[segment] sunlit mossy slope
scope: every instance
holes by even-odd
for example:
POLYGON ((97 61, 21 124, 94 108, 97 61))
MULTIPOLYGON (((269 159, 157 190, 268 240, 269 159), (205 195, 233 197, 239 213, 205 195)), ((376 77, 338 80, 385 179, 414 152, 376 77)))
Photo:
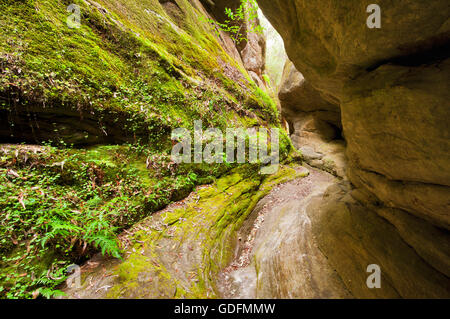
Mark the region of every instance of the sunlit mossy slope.
MULTIPOLYGON (((195 120, 202 119, 204 127, 255 126, 280 126, 275 105, 263 90, 256 86, 242 66, 231 58, 221 45, 221 40, 204 17, 206 13, 198 1, 118 0, 81 1, 33 0, 16 1, 0 0, 0 143, 10 143, 0 145, 0 297, 13 298, 51 297, 57 292, 57 286, 65 280, 67 266, 72 263, 81 263, 98 252, 118 257, 122 251, 116 235, 138 221, 170 203, 186 197, 196 185, 210 183, 231 169, 233 165, 174 165, 170 159, 172 129, 180 127, 192 128, 195 120), (73 13, 66 9, 72 3, 80 7, 80 28, 69 28, 66 21, 73 13)), ((282 156, 288 152, 291 143, 282 135, 282 156)), ((254 165, 245 169, 250 171, 259 168, 254 165)))
POLYGON ((192 126, 192 118, 202 118, 205 123, 220 126, 232 122, 241 123, 246 120, 253 124, 258 121, 254 114, 272 122, 276 121, 273 104, 251 81, 244 69, 227 54, 221 46, 214 31, 204 18, 205 13, 197 1, 180 0, 161 4, 156 0, 134 1, 129 0, 87 1, 11 1, 1 0, 0 5, 0 54, 1 140, 35 141, 64 139, 65 143, 86 144, 157 139, 175 126, 192 126), (66 21, 73 14, 66 9, 72 2, 80 6, 80 28, 69 28, 66 21))

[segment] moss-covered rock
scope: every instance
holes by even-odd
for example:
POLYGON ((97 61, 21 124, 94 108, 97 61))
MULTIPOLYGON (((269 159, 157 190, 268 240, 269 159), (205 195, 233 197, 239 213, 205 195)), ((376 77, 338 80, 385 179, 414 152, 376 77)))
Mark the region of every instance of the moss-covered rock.
POLYGON ((237 240, 236 233, 260 199, 266 195, 274 186, 304 175, 289 167, 282 167, 277 174, 265 177, 244 166, 217 180, 214 185, 197 189, 184 204, 171 207, 137 224, 123 240, 129 244, 124 262, 100 260, 101 266, 86 272, 83 276, 84 285, 81 289, 65 289, 69 297, 96 298, 102 297, 117 298, 212 298, 217 296, 215 279, 218 272, 226 266, 234 256, 234 250, 237 240), (108 287, 103 290, 94 289, 89 285, 93 282, 97 282, 96 287, 108 287))
POLYGON ((1 44, 0 69, 3 75, 0 82, 1 109, 0 139, 4 141, 27 141, 62 140, 69 144, 121 143, 138 141, 155 143, 168 136, 172 127, 193 126, 192 118, 201 118, 210 126, 223 127, 232 123, 237 126, 244 126, 246 117, 252 118, 256 115, 277 123, 276 110, 252 80, 244 68, 225 51, 210 24, 203 17, 206 13, 200 4, 193 5, 185 0, 176 0, 176 12, 156 0, 142 2, 126 1, 74 1, 81 9, 81 28, 70 28, 65 24, 69 15, 63 2, 30 0, 18 3, 1 1, 1 44))
MULTIPOLYGON (((212 183, 236 165, 176 164, 171 161, 170 152, 172 148, 171 130, 181 127, 192 129, 195 120, 202 119, 203 128, 250 127, 280 127, 276 105, 265 91, 258 87, 234 53, 238 50, 225 33, 218 33, 205 18, 208 13, 199 1, 177 0, 172 1, 90 0, 61 1, 51 0, 34 0, 16 1, 0 0, 0 142, 43 144, 47 146, 1 145, 0 157, 0 212, 5 221, 1 226, 0 296, 10 298, 31 298, 40 294, 48 297, 56 292, 55 288, 66 276, 65 270, 70 262, 81 263, 98 251, 118 257, 121 251, 117 241, 117 234, 172 202, 183 199, 199 184, 212 183), (70 28, 66 21, 72 13, 66 10, 71 3, 80 7, 80 28, 70 28)), ((281 157, 286 159, 292 148, 286 134, 281 134, 281 157)), ((136 269, 148 260, 136 257, 136 269)), ((173 285, 173 281, 163 277, 167 285, 173 285)), ((122 271, 121 278, 129 278, 122 271)))

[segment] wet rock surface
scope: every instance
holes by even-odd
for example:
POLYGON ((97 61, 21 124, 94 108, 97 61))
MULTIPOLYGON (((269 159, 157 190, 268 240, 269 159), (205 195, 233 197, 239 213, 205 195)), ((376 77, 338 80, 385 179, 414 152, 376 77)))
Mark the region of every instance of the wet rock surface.
POLYGON ((307 208, 312 200, 317 197, 321 197, 326 189, 338 180, 330 174, 310 167, 308 177, 300 179, 278 186, 272 190, 270 194, 260 201, 241 230, 240 236, 244 242, 234 261, 220 275, 222 297, 231 298, 348 298, 352 297, 338 275, 329 264, 325 255, 321 252, 313 235, 311 220, 307 213, 307 208))

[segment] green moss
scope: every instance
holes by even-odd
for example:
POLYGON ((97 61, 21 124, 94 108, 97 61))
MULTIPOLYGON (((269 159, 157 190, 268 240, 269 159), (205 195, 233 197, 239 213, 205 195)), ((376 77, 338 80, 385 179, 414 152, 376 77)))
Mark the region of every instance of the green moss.
MULTIPOLYGON (((98 146, 85 149, 60 149, 50 146, 42 147, 21 145, 11 146, 2 145, 0 161, 0 210, 5 212, 6 220, 0 227, 0 251, 2 255, 0 262, 0 288, 11 297, 30 297, 33 289, 57 285, 58 282, 46 279, 46 273, 40 265, 54 265, 61 271, 72 262, 79 263, 98 251, 117 254, 116 234, 172 202, 188 195, 194 186, 203 182, 208 178, 212 181, 230 169, 224 165, 206 165, 184 164, 167 170, 171 156, 156 153, 154 160, 150 152, 142 147, 130 145, 116 145, 98 146), (98 244, 89 241, 88 232, 93 226, 102 230, 103 237, 98 244), (152 159, 152 168, 147 170, 146 159, 152 159), (51 256, 51 262, 42 264, 38 261, 47 260, 46 256, 51 256), (35 272, 37 279, 31 281, 31 271, 35 272), (11 176, 11 170, 20 177, 11 176), (86 249, 82 248, 85 242, 89 244, 86 249), (17 257, 17 250, 23 255, 17 257), (28 276, 18 277, 26 272, 28 276)), ((178 222, 179 215, 172 215, 174 219, 170 224, 178 222)))
MULTIPOLYGON (((19 157, 13 150, 0 158, 0 210, 10 217, 0 228, 0 250, 3 255, 0 265, 0 294, 10 297, 31 297, 32 290, 44 287, 54 288, 58 282, 45 280, 44 268, 54 264, 62 272, 69 263, 82 262, 100 250, 117 253, 116 234, 174 201, 184 198, 196 185, 213 182, 236 165, 184 164, 174 167, 169 156, 172 147, 170 133, 173 128, 184 127, 192 130, 194 120, 203 119, 204 128, 215 127, 223 130, 228 127, 280 126, 274 103, 250 78, 245 70, 224 51, 209 24, 199 19, 203 13, 189 0, 176 0, 179 10, 168 10, 157 0, 99 0, 95 2, 82 1, 28 0, 18 1, 0 0, 0 114, 1 124, 9 125, 12 139, 29 127, 20 122, 22 118, 42 114, 62 123, 67 132, 56 128, 36 142, 52 142, 37 153, 19 150, 19 157), (81 8, 81 28, 72 30, 66 26, 67 6, 72 2, 81 8), (90 229, 101 222, 107 240, 85 243, 90 229), (41 281, 19 276, 28 265, 41 274, 41 281), (15 251, 22 251, 27 244, 33 248, 26 250, 26 258, 10 268, 11 261, 17 261, 15 251), (62 222, 68 231, 55 234, 55 221, 62 222), (98 143, 127 144, 74 148, 98 143), (226 73, 229 68, 235 68, 232 80, 226 73), (11 178, 10 168, 23 178, 11 178), (53 236, 51 240, 43 241, 49 233, 53 236), (80 128, 82 121, 89 129, 80 128), (46 261, 42 264, 37 262, 39 258, 46 261), (236 73, 241 80, 234 80, 236 73)), ((214 272, 230 259, 230 239, 260 197, 263 177, 257 174, 258 166, 244 166, 200 193, 199 205, 167 214, 166 223, 179 228, 177 236, 202 236, 204 255, 209 257, 195 270, 197 282, 190 286, 174 276, 172 271, 161 266, 148 266, 158 257, 151 243, 170 238, 169 234, 157 231, 139 237, 152 253, 145 259, 133 254, 132 263, 123 263, 120 278, 125 284, 112 294, 121 295, 129 287, 136 286, 135 278, 145 266, 155 273, 168 297, 213 295, 208 272, 214 272), (199 208, 205 212, 205 222, 208 228, 199 233, 194 223, 199 208), (184 217, 191 222, 179 223, 184 217)), ((282 136, 282 158, 288 157, 290 144, 282 136)))
MULTIPOLYGON (((185 0, 176 1, 182 12, 177 19, 169 15, 157 0, 149 0, 144 3, 127 0, 111 0, 98 2, 108 13, 101 12, 94 6, 89 6, 83 1, 74 1, 82 10, 81 29, 70 29, 65 25, 68 15, 65 5, 56 1, 30 0, 18 3, 2 0, 0 4, 1 19, 0 46, 1 50, 0 63, 4 76, 0 81, 0 95, 10 96, 12 88, 20 89, 20 104, 34 104, 56 108, 90 112, 94 110, 100 119, 98 125, 109 129, 116 124, 101 119, 115 113, 118 126, 145 140, 158 140, 163 132, 171 127, 191 126, 194 118, 203 118, 209 125, 223 128, 233 122, 236 127, 246 123, 231 114, 236 112, 236 102, 249 108, 263 110, 261 118, 272 113, 272 102, 249 78, 247 73, 223 50, 208 23, 198 20, 201 13, 185 0), (240 85, 226 76, 222 65, 229 65, 239 70, 250 93, 243 90, 240 85), (215 104, 214 109, 210 110, 210 100, 215 104), (183 24, 181 30, 176 24, 183 24), (245 104, 245 99, 253 101, 245 104)), ((8 98, 2 107, 6 110, 12 108, 13 100, 8 98)))
POLYGON ((142 244, 135 246, 130 250, 134 251, 119 267, 116 273, 120 277, 107 297, 113 298, 122 297, 135 297, 137 291, 146 291, 147 296, 164 297, 211 298, 216 296, 214 284, 214 277, 232 260, 236 238, 236 232, 254 208, 260 199, 267 195, 274 186, 305 175, 292 168, 283 166, 276 174, 266 177, 258 174, 247 166, 235 169, 229 174, 221 178, 212 186, 202 189, 197 192, 199 200, 188 203, 185 207, 165 213, 158 218, 166 227, 160 230, 156 230, 148 225, 155 225, 154 221, 143 222, 148 231, 144 232, 140 231, 137 236, 142 244), (166 254, 195 254, 188 259, 197 261, 193 263, 180 264, 180 273, 193 273, 194 280, 188 280, 182 276, 175 275, 174 269, 169 267, 173 261, 168 261, 159 253, 163 247, 166 254), (151 273, 153 283, 142 282, 138 279, 147 273, 151 273), (179 247, 191 246, 199 247, 191 252, 179 247), (163 234, 171 232, 169 238, 163 234), (156 279, 158 285, 154 284, 156 279))

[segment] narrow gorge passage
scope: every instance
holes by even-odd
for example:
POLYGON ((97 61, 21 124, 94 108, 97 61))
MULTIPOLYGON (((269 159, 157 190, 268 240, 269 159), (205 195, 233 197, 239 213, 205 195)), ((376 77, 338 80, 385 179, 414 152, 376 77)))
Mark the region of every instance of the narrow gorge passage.
POLYGON ((321 198, 328 187, 339 184, 341 180, 328 173, 305 165, 295 169, 285 168, 290 174, 283 173, 278 180, 257 186, 260 190, 267 189, 258 195, 254 207, 232 237, 222 237, 217 246, 214 232, 221 214, 232 211, 236 201, 243 200, 246 195, 233 193, 243 186, 238 178, 221 190, 221 186, 201 186, 185 200, 172 204, 119 236, 126 250, 123 261, 107 258, 97 255, 82 267, 83 284, 81 288, 64 290, 70 298, 167 298, 218 297, 227 299, 278 298, 348 298, 352 297, 338 275, 329 264, 315 241, 307 208, 314 198, 321 198), (231 256, 231 260, 221 265, 217 256, 231 256), (217 203, 222 196, 228 197, 224 203, 217 203))
POLYGON ((245 299, 264 298, 350 298, 350 294, 336 272, 327 262, 326 258, 320 250, 314 238, 311 227, 311 222, 306 209, 313 198, 321 198, 328 187, 338 184, 340 180, 328 173, 305 165, 309 173, 307 177, 294 180, 276 187, 264 198, 257 205, 239 232, 239 239, 243 242, 239 245, 234 261, 219 274, 218 285, 221 296, 225 298, 245 299))
POLYGON ((139 299, 357 298, 450 298, 450 7, 447 0, 348 1, 336 0, 77 0, 72 3, 56 0, 0 0, 0 299, 88 298, 139 299))
POLYGON ((216 280, 218 274, 229 263, 239 246, 239 229, 251 219, 261 200, 281 185, 291 185, 290 181, 299 181, 306 179, 305 185, 312 183, 310 178, 306 177, 309 173, 307 169, 301 166, 295 165, 291 167, 285 165, 275 174, 266 178, 261 175, 254 176, 252 180, 245 179, 246 173, 239 170, 228 176, 220 178, 215 185, 199 187, 185 200, 170 205, 165 209, 152 215, 121 235, 120 240, 125 250, 124 259, 120 260, 103 257, 99 254, 81 268, 83 282, 81 287, 65 289, 68 298, 211 298, 220 296, 220 281, 216 280))

